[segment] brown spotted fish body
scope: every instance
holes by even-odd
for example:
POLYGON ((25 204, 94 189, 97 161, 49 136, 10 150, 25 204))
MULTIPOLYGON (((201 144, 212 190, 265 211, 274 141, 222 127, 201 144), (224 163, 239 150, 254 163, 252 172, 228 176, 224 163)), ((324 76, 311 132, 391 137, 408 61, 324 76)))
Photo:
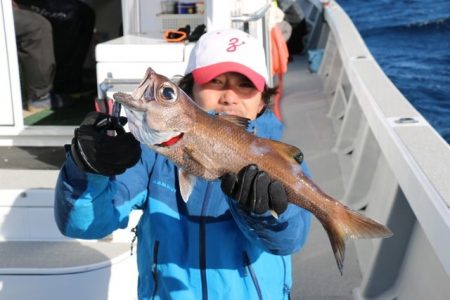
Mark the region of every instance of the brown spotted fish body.
POLYGON ((236 173, 249 164, 255 164, 269 175, 271 179, 280 181, 286 189, 288 201, 310 211, 318 218, 328 234, 339 269, 342 273, 346 239, 387 237, 393 235, 388 228, 345 206, 325 193, 303 174, 297 158, 302 153, 298 148, 284 143, 258 137, 246 131, 247 119, 229 115, 212 115, 204 111, 177 86, 164 76, 157 74, 149 67, 144 79, 132 94, 116 93, 114 99, 124 105, 128 117, 130 130, 137 139, 159 153, 171 159, 181 170, 179 175, 180 189, 183 199, 188 201, 196 176, 209 180, 214 180, 226 173, 236 173))

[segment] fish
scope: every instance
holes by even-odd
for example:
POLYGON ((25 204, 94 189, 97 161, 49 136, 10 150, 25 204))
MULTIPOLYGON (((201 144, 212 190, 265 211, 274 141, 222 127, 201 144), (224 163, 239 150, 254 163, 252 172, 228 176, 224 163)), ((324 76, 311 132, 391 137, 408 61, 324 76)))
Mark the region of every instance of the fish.
POLYGON ((249 120, 242 117, 224 114, 212 114, 204 110, 179 87, 166 77, 155 72, 152 68, 148 68, 142 81, 131 94, 118 92, 113 95, 114 100, 124 107, 128 120, 129 130, 141 143, 145 144, 158 153, 173 161, 179 170, 179 179, 180 191, 184 201, 188 201, 197 177, 209 180, 215 180, 227 173, 237 173, 248 164, 255 164, 261 170, 267 173, 271 179, 281 182, 286 191, 288 201, 311 212, 321 223, 328 235, 338 268, 342 276, 346 240, 364 238, 382 238, 389 237, 393 234, 387 227, 346 206, 324 192, 309 178, 303 173, 299 159, 303 152, 297 147, 278 141, 259 137, 246 130, 249 120))

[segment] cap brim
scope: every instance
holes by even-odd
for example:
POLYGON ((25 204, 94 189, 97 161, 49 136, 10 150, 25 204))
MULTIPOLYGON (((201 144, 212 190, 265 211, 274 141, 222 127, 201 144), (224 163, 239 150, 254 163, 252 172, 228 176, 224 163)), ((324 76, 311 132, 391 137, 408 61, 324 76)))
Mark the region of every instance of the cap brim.
POLYGON ((202 67, 195 69, 192 73, 195 83, 202 85, 208 82, 218 76, 224 73, 229 72, 236 72, 241 74, 247 77, 255 86, 258 91, 263 92, 266 83, 264 77, 247 67, 241 64, 232 62, 223 62, 221 63, 213 64, 208 66, 202 67))

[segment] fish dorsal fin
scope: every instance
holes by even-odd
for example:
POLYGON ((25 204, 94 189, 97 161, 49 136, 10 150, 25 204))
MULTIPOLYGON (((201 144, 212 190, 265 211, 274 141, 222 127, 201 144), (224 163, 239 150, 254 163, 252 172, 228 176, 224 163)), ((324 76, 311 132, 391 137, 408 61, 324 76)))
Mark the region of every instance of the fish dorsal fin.
POLYGON ((187 203, 192 192, 196 181, 196 177, 195 176, 188 173, 182 169, 180 168, 178 171, 178 176, 180 191, 182 198, 185 203, 187 203))
POLYGON ((302 163, 303 159, 303 153, 300 149, 295 146, 290 145, 282 142, 271 140, 269 140, 272 145, 280 154, 285 155, 286 155, 288 159, 292 159, 296 161, 298 164, 302 163))
POLYGON ((248 127, 250 120, 250 119, 243 117, 233 115, 221 114, 222 115, 217 115, 217 117, 228 121, 240 127, 244 128, 244 129, 248 127))

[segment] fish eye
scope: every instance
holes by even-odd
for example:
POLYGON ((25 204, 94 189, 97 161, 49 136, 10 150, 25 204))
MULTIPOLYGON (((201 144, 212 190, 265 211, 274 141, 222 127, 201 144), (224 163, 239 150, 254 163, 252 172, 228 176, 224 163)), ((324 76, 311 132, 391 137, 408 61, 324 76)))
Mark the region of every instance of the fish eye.
POLYGON ((163 100, 170 101, 175 101, 177 98, 177 94, 176 90, 170 85, 168 84, 164 84, 160 87, 159 91, 159 95, 163 100))

